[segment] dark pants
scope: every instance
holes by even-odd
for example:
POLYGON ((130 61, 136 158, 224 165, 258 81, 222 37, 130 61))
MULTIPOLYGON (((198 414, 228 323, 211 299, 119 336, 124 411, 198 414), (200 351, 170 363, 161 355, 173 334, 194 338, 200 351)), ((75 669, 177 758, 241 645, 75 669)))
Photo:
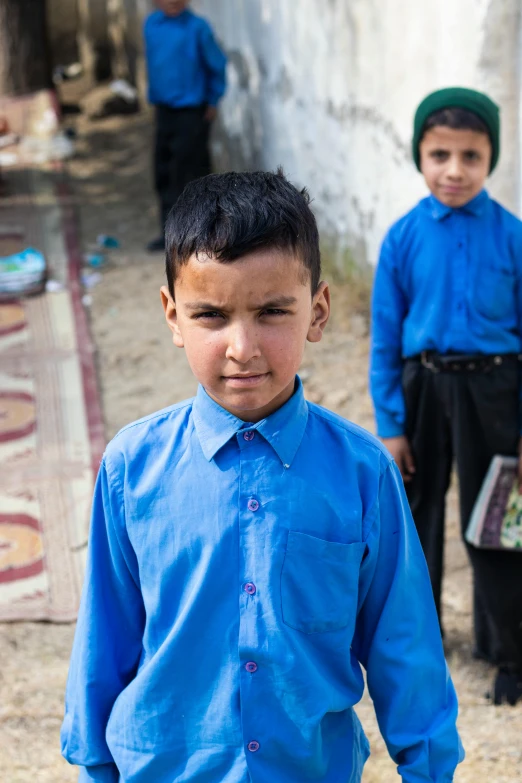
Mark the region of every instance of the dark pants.
POLYGON ((205 119, 205 107, 200 107, 181 109, 174 109, 159 104, 156 108, 156 129, 154 163, 155 186, 160 200, 161 222, 163 231, 168 214, 188 182, 211 173, 209 149, 209 135, 210 125, 205 119))
MULTIPOLYGON (((416 472, 407 490, 412 512, 429 567, 436 604, 439 614, 443 564, 445 497, 450 481, 453 459, 455 458, 459 482, 461 526, 464 535, 474 504, 491 460, 495 454, 516 455, 519 436, 519 369, 515 360, 481 373, 434 373, 419 362, 405 361, 403 380, 407 414, 406 433, 412 448, 416 472)), ((522 552, 482 550, 466 544, 473 572, 475 644, 477 654, 493 663, 514 665, 522 669, 522 552)))

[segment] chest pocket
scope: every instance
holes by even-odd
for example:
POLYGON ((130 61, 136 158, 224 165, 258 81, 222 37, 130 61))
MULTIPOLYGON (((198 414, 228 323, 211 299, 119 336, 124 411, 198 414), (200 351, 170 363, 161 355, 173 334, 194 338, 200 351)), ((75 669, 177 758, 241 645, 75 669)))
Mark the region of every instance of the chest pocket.
POLYGON ((326 541, 306 534, 289 531, 286 552, 282 570, 281 587, 282 617, 285 624, 304 633, 311 634, 346 629, 350 626, 353 633, 357 608, 358 584, 360 566, 366 545, 362 543, 345 544, 326 541))
POLYGON ((514 312, 515 306, 515 276, 512 269, 504 261, 503 265, 479 267, 477 271, 474 290, 476 307, 479 313, 490 320, 501 320, 510 319, 514 312))

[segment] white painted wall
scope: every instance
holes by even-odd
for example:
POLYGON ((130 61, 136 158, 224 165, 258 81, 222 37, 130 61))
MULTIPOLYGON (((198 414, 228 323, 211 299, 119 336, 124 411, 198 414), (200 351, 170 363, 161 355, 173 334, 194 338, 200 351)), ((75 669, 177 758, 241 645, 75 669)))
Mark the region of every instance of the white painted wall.
POLYGON ((388 226, 426 192, 423 181, 411 162, 409 147, 413 114, 418 102, 432 89, 458 84, 486 90, 502 105, 504 125, 502 161, 491 182, 491 192, 516 211, 519 199, 519 0, 287 0, 194 0, 193 7, 210 20, 230 59, 228 93, 222 105, 222 133, 218 134, 217 150, 222 166, 274 168, 281 163, 292 180, 306 185, 311 192, 323 234, 336 244, 341 260, 343 248, 349 248, 357 261, 376 262, 379 244, 388 226))

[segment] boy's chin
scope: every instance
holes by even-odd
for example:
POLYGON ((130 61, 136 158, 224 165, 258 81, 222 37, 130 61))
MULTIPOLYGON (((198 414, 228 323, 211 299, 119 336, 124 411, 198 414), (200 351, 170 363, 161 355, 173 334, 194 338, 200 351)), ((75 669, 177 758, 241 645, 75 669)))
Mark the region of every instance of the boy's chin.
POLYGON ((207 393, 221 406, 237 417, 245 421, 256 422, 269 415, 283 405, 292 394, 296 379, 283 389, 277 390, 273 388, 236 390, 224 389, 213 389, 205 386, 207 393))
POLYGON ((472 200, 480 191, 471 193, 467 190, 463 190, 459 192, 453 192, 440 189, 434 194, 441 203, 447 207, 456 208, 463 207, 472 200))
POLYGON ((452 208, 457 209, 466 205, 470 199, 463 200, 459 199, 453 199, 441 198, 439 199, 444 206, 452 208))
POLYGON ((219 392, 215 394, 210 391, 210 395, 224 408, 238 417, 247 421, 254 421, 257 414, 275 404, 275 398, 269 394, 263 394, 252 392, 233 393, 231 394, 219 392))

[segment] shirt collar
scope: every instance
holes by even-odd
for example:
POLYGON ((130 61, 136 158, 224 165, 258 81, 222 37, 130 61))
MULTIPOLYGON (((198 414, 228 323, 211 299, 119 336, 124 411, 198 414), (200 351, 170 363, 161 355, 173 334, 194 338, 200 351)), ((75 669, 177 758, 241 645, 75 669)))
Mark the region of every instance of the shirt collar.
POLYGON ((176 16, 173 17, 167 14, 160 10, 161 18, 162 21, 176 21, 181 20, 185 18, 191 14, 190 9, 186 8, 186 9, 176 16))
POLYGON ((308 408, 304 395, 301 380, 297 376, 294 394, 282 407, 266 418, 255 424, 248 424, 227 411, 212 399, 200 384, 192 409, 195 427, 204 455, 209 462, 216 454, 240 429, 256 430, 270 444, 285 467, 290 466, 301 443, 308 419, 308 408))
POLYGON ((439 221, 443 219, 449 214, 453 212, 461 212, 471 214, 478 217, 483 214, 490 200, 487 192, 484 188, 481 192, 465 205, 456 209, 443 204, 432 194, 429 198, 431 213, 435 220, 439 221))

